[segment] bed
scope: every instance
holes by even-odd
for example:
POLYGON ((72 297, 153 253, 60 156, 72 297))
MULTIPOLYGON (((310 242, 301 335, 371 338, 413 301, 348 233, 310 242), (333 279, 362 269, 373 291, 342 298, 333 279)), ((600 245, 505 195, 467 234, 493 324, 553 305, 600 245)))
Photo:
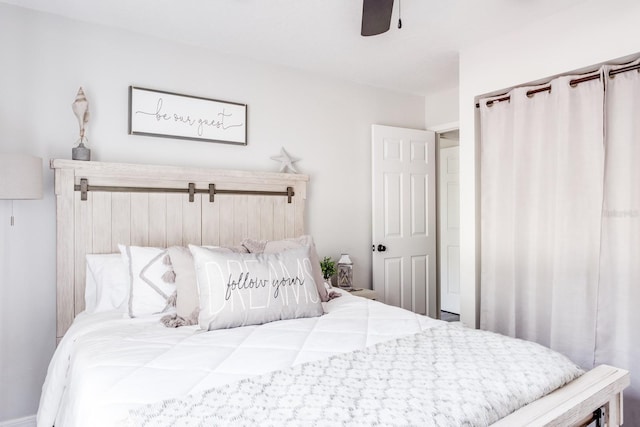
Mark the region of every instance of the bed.
POLYGON ((175 246, 234 246, 247 237, 272 241, 304 235, 307 175, 229 171, 192 168, 53 160, 57 209, 57 332, 59 344, 48 371, 38 414, 38 426, 163 425, 222 425, 281 424, 302 425, 356 425, 383 424, 458 425, 471 420, 469 425, 581 425, 589 422, 600 407, 608 426, 622 425, 622 391, 629 383, 628 371, 602 365, 584 374, 569 361, 541 346, 451 324, 347 294, 322 303, 323 315, 203 332, 197 325, 165 328, 157 314, 132 318, 122 312, 108 311, 90 314, 85 313, 86 255, 117 253, 119 244, 164 248, 175 246), (483 401, 478 397, 494 394, 495 400, 483 401), (492 381, 502 375, 507 384, 492 381))

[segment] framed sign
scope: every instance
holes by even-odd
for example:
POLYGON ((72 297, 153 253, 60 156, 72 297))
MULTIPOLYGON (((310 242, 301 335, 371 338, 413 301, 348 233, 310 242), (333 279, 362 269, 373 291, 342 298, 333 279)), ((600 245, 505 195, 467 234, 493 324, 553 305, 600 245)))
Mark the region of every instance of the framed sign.
POLYGON ((131 86, 129 86, 129 134, 185 139, 243 145, 247 145, 247 105, 236 103, 179 94, 131 86))

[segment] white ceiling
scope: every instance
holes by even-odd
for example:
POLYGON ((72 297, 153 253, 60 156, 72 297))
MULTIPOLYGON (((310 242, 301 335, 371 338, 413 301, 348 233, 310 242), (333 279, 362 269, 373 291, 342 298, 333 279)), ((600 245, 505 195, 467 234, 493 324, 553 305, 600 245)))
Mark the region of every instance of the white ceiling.
POLYGON ((395 4, 391 30, 385 34, 366 38, 360 36, 362 0, 0 0, 7 3, 65 16, 79 20, 111 26, 198 46, 224 53, 287 66, 374 86, 410 93, 425 94, 455 87, 458 83, 458 53, 462 47, 514 30, 530 21, 544 18, 586 0, 401 0, 403 29, 397 30, 398 0, 395 4))

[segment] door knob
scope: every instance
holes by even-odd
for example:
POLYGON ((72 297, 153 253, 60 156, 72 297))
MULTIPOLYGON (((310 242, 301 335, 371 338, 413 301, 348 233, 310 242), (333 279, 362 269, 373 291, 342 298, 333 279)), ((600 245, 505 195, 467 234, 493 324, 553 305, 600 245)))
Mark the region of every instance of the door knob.
POLYGON ((377 247, 377 249, 379 252, 383 252, 387 250, 386 246, 385 246, 381 244, 380 243, 377 247))

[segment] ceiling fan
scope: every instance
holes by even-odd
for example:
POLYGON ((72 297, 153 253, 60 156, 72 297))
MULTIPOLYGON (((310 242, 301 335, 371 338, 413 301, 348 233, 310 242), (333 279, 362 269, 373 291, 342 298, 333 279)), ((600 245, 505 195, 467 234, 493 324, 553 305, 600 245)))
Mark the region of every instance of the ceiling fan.
MULTIPOLYGON (((361 34, 363 36, 371 36, 381 34, 389 30, 393 8, 394 0, 363 0, 363 8, 361 34)), ((402 22, 400 18, 398 24, 398 28, 402 28, 402 22)))

